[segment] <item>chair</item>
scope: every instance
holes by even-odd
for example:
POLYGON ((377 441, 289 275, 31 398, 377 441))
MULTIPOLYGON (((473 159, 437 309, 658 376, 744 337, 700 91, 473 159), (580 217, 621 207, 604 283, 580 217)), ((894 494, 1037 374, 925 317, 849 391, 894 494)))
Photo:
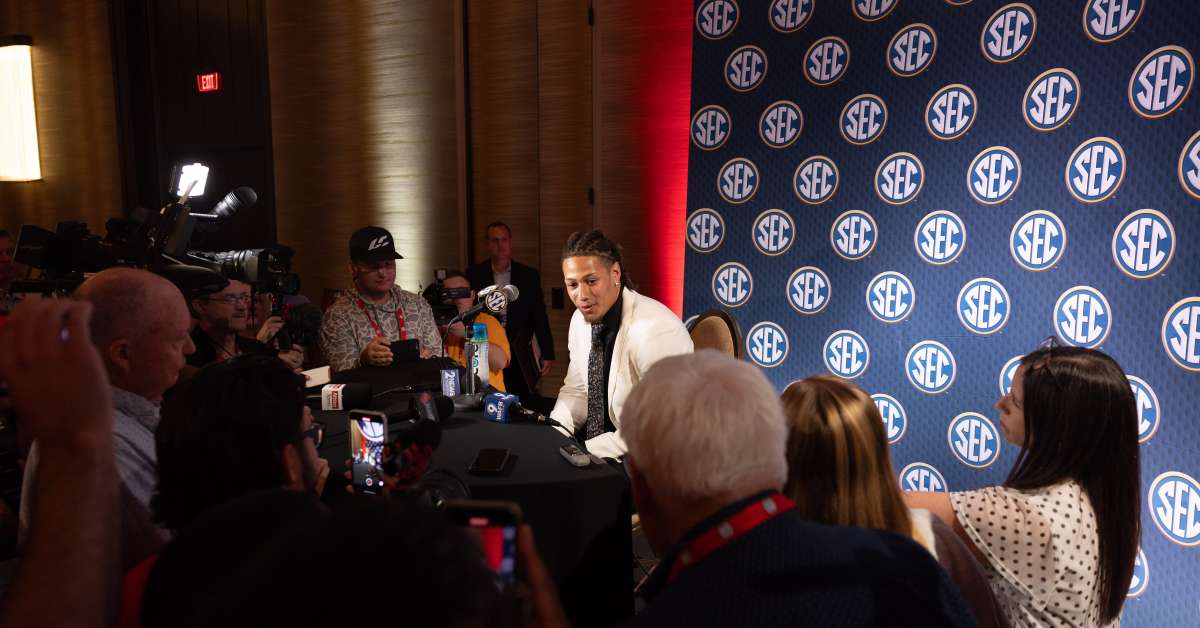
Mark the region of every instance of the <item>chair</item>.
POLYGON ((715 349, 737 359, 742 359, 742 335, 736 320, 723 310, 709 310, 696 317, 687 328, 696 350, 707 349, 715 349))

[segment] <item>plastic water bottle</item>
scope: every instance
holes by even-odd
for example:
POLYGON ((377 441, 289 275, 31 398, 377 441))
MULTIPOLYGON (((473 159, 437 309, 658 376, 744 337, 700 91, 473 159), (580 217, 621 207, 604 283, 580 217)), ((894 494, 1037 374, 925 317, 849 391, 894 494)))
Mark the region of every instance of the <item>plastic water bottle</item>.
POLYGON ((474 323, 472 330, 468 352, 469 356, 468 379, 474 380, 475 375, 480 383, 475 387, 476 391, 482 391, 490 381, 490 371, 488 357, 488 338, 486 325, 481 323, 474 323))

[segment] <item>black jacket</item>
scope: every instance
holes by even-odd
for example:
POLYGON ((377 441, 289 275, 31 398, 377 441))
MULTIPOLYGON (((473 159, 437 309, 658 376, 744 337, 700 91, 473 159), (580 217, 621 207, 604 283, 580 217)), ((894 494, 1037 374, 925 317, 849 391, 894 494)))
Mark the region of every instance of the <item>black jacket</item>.
MULTIPOLYGON (((508 306, 506 329, 507 335, 514 352, 519 343, 522 347, 527 346, 533 337, 537 337, 543 360, 555 360, 555 353, 553 339, 548 320, 539 271, 514 261, 511 264, 511 283, 519 289, 519 299, 508 306)), ((494 276, 489 259, 469 267, 465 273, 473 290, 478 291, 494 283, 494 276)))

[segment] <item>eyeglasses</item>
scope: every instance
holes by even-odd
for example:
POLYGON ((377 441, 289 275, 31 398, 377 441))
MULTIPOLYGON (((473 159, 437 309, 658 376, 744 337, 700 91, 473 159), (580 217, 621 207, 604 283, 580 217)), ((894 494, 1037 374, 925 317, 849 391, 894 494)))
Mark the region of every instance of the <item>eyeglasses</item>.
POLYGON ((307 438, 312 438, 314 442, 314 446, 319 448, 323 442, 326 425, 324 422, 314 421, 311 428, 305 431, 300 434, 300 440, 307 438))
POLYGON ((241 293, 239 294, 229 294, 217 296, 209 296, 206 300, 220 302, 229 305, 233 305, 239 303, 251 303, 251 295, 248 293, 241 293))

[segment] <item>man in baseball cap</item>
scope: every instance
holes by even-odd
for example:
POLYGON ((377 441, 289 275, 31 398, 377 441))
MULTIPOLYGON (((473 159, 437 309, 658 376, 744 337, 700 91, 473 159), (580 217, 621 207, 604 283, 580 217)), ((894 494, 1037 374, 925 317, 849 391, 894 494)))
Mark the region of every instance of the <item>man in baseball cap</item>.
POLYGON ((397 252, 392 234, 382 227, 368 226, 353 232, 349 242, 350 266, 353 288, 345 292, 324 313, 321 330, 321 344, 332 371, 336 372, 362 366, 388 366, 392 361, 391 343, 400 340, 416 339, 419 343, 421 357, 442 356, 442 346, 431 308, 420 295, 402 289, 395 284, 396 269, 395 260, 404 258, 397 252))

